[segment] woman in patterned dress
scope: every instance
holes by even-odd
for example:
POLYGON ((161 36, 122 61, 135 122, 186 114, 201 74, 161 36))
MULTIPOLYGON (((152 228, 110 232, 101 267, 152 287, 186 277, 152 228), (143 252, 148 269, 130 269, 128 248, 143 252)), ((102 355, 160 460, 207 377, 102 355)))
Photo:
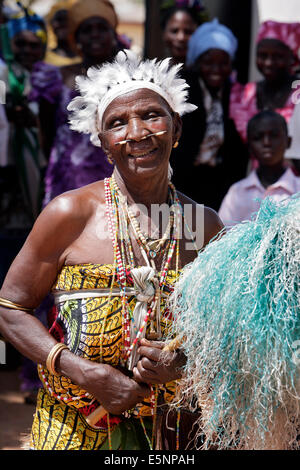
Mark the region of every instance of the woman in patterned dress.
POLYGON ((214 210, 199 207, 182 194, 177 194, 169 179, 169 159, 172 148, 180 138, 181 128, 180 115, 194 108, 186 102, 186 86, 176 75, 177 67, 169 69, 168 60, 157 64, 152 61, 141 62, 134 54, 119 52, 115 62, 89 71, 87 79, 80 78, 76 81, 82 94, 72 102, 72 127, 90 135, 94 145, 101 145, 115 165, 114 176, 56 197, 43 211, 8 274, 0 293, 1 313, 0 321, 1 333, 22 353, 38 363, 43 387, 40 391, 32 429, 31 448, 40 450, 71 449, 152 449, 161 445, 156 437, 160 421, 157 410, 173 398, 184 360, 180 352, 161 354, 165 338, 172 321, 172 314, 166 307, 166 300, 182 267, 194 259, 199 248, 204 245, 222 229, 222 224, 214 210), (30 313, 51 289, 56 299, 50 332, 30 313), (168 213, 166 230, 149 215, 149 209, 163 204, 168 213), (92 412, 102 406, 103 413, 96 423, 88 420, 92 412), (201 235, 191 245, 192 231, 198 228, 201 235), (179 234, 179 223, 190 226, 190 231, 179 234), (186 215, 190 207, 192 216, 192 225, 186 215), (149 223, 153 229, 147 238, 149 223), (198 212, 202 217, 196 227, 198 212))

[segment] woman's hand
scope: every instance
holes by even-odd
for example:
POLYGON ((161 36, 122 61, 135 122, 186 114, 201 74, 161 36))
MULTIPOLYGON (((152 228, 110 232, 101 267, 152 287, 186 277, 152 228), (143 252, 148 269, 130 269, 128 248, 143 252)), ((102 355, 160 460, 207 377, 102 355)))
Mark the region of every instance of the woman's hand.
POLYGON ((149 386, 145 384, 136 382, 132 379, 126 376, 123 372, 108 365, 90 363, 90 361, 84 361, 89 363, 83 372, 84 378, 84 383, 81 382, 81 386, 95 397, 108 412, 117 415, 134 407, 137 403, 141 403, 143 400, 151 395, 151 391, 149 386))
POLYGON ((154 341, 149 341, 142 338, 138 352, 142 356, 133 370, 134 378, 138 383, 159 384, 167 383, 181 378, 181 369, 185 363, 185 356, 180 352, 164 352, 163 349, 166 343, 154 341))

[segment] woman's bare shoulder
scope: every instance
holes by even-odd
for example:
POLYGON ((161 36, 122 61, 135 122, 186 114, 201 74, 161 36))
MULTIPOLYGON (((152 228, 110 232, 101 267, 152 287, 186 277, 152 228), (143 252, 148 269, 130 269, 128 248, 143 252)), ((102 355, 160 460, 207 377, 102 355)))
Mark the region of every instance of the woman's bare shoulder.
POLYGON ((101 206, 105 204, 103 186, 102 182, 98 182, 81 188, 66 192, 58 196, 49 203, 43 210, 35 223, 31 233, 32 239, 40 238, 49 239, 58 236, 61 240, 65 239, 70 240, 83 231, 89 221, 94 214, 101 206))

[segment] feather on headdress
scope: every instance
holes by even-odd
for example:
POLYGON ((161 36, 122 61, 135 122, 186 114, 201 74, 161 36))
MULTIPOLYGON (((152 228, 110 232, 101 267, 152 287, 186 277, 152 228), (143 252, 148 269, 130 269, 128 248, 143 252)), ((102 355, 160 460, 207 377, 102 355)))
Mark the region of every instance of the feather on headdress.
POLYGON ((67 109, 71 111, 70 122, 71 129, 87 134, 91 134, 91 142, 97 146, 101 146, 98 134, 101 127, 103 115, 106 109, 115 98, 134 90, 146 88, 154 91, 164 98, 171 108, 180 115, 194 111, 197 107, 187 102, 188 94, 188 86, 185 80, 178 77, 181 65, 170 66, 170 58, 160 61, 156 59, 143 61, 132 51, 126 50, 118 53, 113 63, 106 63, 100 67, 91 67, 87 73, 87 77, 80 76, 76 78, 76 88, 80 91, 80 96, 73 98, 67 109))
POLYGON ((199 423, 199 435, 205 436, 204 448, 216 445, 221 449, 235 448, 250 449, 286 449, 299 448, 300 406, 299 357, 300 327, 300 195, 278 204, 269 199, 264 200, 255 220, 239 224, 221 238, 207 246, 193 263, 187 267, 175 288, 172 308, 175 315, 176 334, 183 337, 183 350, 188 357, 181 389, 182 404, 190 405, 197 396, 202 415, 199 423))

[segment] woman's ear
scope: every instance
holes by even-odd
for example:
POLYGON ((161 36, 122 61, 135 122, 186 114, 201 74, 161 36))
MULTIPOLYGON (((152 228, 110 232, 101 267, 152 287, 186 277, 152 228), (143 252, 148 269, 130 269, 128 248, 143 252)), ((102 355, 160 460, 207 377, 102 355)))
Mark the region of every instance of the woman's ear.
POLYGON ((106 155, 108 162, 112 165, 114 165, 114 162, 109 151, 109 148, 106 141, 105 136, 103 133, 99 133, 98 136, 99 139, 101 143, 101 147, 104 152, 106 155))
POLYGON ((109 151, 109 147, 107 141, 107 140, 104 133, 103 132, 99 132, 98 135, 98 137, 101 143, 101 147, 103 151, 107 154, 109 151))
POLYGON ((180 116, 178 113, 174 113, 173 118, 173 132, 174 140, 173 145, 180 140, 180 139, 182 132, 182 121, 180 116))

